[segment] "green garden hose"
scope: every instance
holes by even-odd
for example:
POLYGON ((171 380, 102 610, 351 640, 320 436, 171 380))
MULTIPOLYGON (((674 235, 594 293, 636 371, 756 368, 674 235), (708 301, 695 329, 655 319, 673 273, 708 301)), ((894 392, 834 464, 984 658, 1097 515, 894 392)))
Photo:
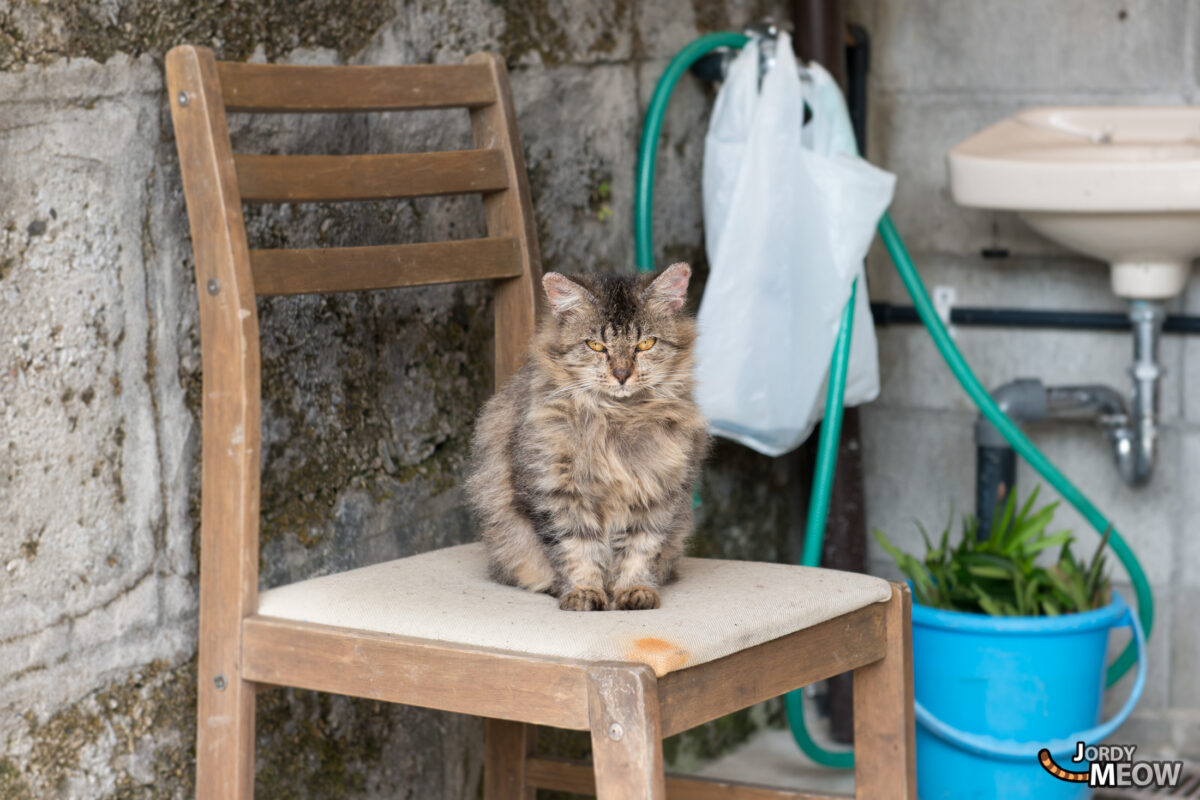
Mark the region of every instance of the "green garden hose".
MULTIPOLYGON (((1136 595, 1139 618, 1148 638, 1153 624, 1153 597, 1145 574, 1132 550, 1106 517, 1045 457, 995 403, 965 361, 936 312, 913 263, 888 214, 879 223, 879 233, 921 319, 951 371, 983 415, 1001 432, 1010 445, 1100 533, 1111 531, 1109 544, 1127 571, 1136 595)), ((654 170, 663 117, 673 89, 690 65, 708 52, 721 47, 741 48, 750 37, 734 32, 708 34, 688 45, 671 61, 657 85, 646 114, 639 151, 635 213, 636 262, 639 270, 653 271, 652 218, 654 170)), ((819 565, 836 462, 837 443, 840 433, 856 286, 843 312, 840 331, 835 343, 812 489, 810 495, 802 563, 807 566, 819 565)), ((829 751, 819 746, 809 735, 804 721, 802 692, 796 691, 787 694, 785 703, 793 736, 803 753, 820 765, 841 768, 853 767, 853 751, 829 751)), ((1124 675, 1136 661, 1135 642, 1131 642, 1107 671, 1109 687, 1124 675)))
POLYGON ((637 268, 642 271, 653 271, 654 259, 652 242, 654 177, 658 146, 664 116, 671 95, 678 81, 697 60, 713 50, 724 47, 739 49, 749 41, 748 35, 734 32, 719 32, 703 36, 689 44, 671 60, 656 86, 645 115, 639 149, 635 207, 635 252, 637 268))
MULTIPOLYGON (((844 308, 832 356, 823 418, 820 430, 813 482, 810 492, 801 565, 817 567, 820 563, 844 411, 843 402, 849 359, 857 285, 857 278, 852 285, 850 296, 844 308)), ((854 754, 852 750, 831 751, 820 746, 812 738, 805 723, 803 690, 794 690, 785 695, 785 709, 793 737, 801 751, 816 763, 830 768, 851 769, 854 765, 854 754)))
MULTIPOLYGON (((1148 639, 1153 624, 1154 600, 1145 573, 1132 550, 1112 524, 1032 443, 1015 423, 1005 415, 971 370, 940 319, 898 232, 889 215, 885 214, 878 227, 880 235, 921 319, 951 371, 983 415, 998 429, 1013 448, 1101 534, 1110 531, 1109 545, 1125 568, 1135 591, 1139 618, 1148 639)), ((1136 663, 1136 644, 1132 640, 1107 672, 1107 685, 1112 686, 1136 663)))

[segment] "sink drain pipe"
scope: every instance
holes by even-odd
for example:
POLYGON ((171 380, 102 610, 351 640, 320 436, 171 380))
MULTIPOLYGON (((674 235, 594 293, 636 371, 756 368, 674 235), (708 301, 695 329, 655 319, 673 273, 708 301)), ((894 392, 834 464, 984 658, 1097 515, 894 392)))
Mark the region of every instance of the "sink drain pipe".
MULTIPOLYGON (((1147 387, 1135 381, 1135 396, 1141 395, 1140 401, 1135 401, 1136 414, 1132 419, 1125 396, 1112 387, 1095 384, 1046 387, 1038 378, 1020 378, 991 391, 991 398, 1008 417, 1018 424, 1040 422, 1052 419, 1093 420, 1103 428, 1112 447, 1115 465, 1123 480, 1130 486, 1142 486, 1149 480, 1155 460, 1157 430, 1153 412, 1157 407, 1156 394, 1146 395, 1147 387)), ((1015 453, 1008 441, 981 413, 974 427, 976 447, 976 516, 979 521, 977 536, 981 541, 990 535, 993 514, 1015 486, 1015 453)))
MULTIPOLYGON (((1102 535, 1110 531, 1109 545, 1127 571, 1135 592, 1139 618, 1148 638, 1153 624, 1153 599, 1145 573, 1133 552, 1107 518, 1046 458, 999 407, 973 373, 944 326, 889 215, 885 214, 877 229, 921 319, 950 370, 982 414, 1015 450, 1102 535)), ((635 243, 637 269, 651 272, 654 267, 652 239, 653 185, 657 148, 666 107, 676 83, 693 63, 716 48, 742 48, 750 37, 733 31, 704 35, 684 48, 670 63, 656 86, 645 116, 639 151, 635 204, 635 243)), ((837 435, 840 431, 854 296, 845 309, 831 365, 826 407, 810 501, 802 563, 815 567, 819 561, 836 458, 837 435)), ((786 695, 789 722, 798 745, 810 758, 822 765, 846 768, 853 767, 853 751, 829 751, 816 744, 807 731, 803 716, 802 693, 799 689, 786 695)), ((1110 686, 1126 673, 1136 660, 1136 647, 1132 641, 1108 669, 1107 682, 1110 686)))

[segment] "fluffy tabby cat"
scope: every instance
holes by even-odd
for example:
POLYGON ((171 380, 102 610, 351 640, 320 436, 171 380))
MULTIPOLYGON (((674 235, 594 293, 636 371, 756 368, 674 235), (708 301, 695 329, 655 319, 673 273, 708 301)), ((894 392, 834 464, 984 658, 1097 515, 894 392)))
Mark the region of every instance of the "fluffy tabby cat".
POLYGON ((539 327, 527 363, 483 408, 475 430, 472 471, 466 488, 481 521, 494 579, 557 597, 564 610, 648 609, 660 606, 658 588, 668 579, 692 529, 691 490, 708 443, 705 421, 692 398, 694 321, 682 312, 691 269, 680 262, 655 277, 586 276, 571 278, 551 272, 542 279, 551 312, 539 327))

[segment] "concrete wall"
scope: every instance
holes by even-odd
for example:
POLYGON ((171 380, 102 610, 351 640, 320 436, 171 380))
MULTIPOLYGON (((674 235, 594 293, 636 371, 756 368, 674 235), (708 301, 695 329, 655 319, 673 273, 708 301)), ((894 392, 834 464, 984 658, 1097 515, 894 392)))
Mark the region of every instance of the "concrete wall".
MULTIPOLYGON (((201 2, 38 3, 0 4, 0 798, 183 797, 189 793, 194 727, 199 361, 191 253, 161 74, 162 53, 180 41, 212 44, 224 57, 308 63, 448 62, 479 49, 500 50, 510 62, 546 268, 630 270, 633 173, 640 114, 669 56, 701 32, 734 27, 772 8, 751 0, 676 2, 345 2, 224 4, 201 2)), ((261 303, 265 384, 262 583, 271 585, 473 538, 459 493, 468 425, 489 384, 490 294, 484 287, 446 288, 261 303)), ((947 194, 943 156, 951 144, 1016 109, 1041 103, 1190 102, 1196 91, 1197 0, 1015 2, 851 0, 847 15, 873 34, 870 155, 901 176, 894 214, 928 282, 954 285, 963 304, 1121 310, 1103 269, 1041 241, 1011 216, 958 210, 947 194), (978 251, 993 244, 1010 249, 1010 259, 984 262, 978 251)), ((1160 603, 1149 688, 1123 739, 1200 759, 1200 635, 1190 610, 1200 599, 1200 549, 1187 525, 1200 507, 1185 475, 1200 465, 1200 403, 1185 392, 1200 362, 1192 339, 1167 337, 1161 466, 1151 487, 1133 492, 1119 483, 1097 431, 1067 424, 1033 430, 1034 439, 1111 515, 1143 559, 1160 603)), ((260 700, 259 786, 262 797, 475 797, 479 786, 481 729, 472 719, 299 692, 275 692, 260 700)), ((971 504, 973 412, 919 328, 881 330, 884 396, 863 412, 870 524, 913 546, 912 518, 934 526, 971 504)), ((696 552, 771 559, 791 556, 802 517, 803 472, 799 458, 767 460, 721 445, 706 476, 696 552)), ((478 231, 480 210, 470 202, 419 201, 362 207, 272 208, 248 215, 252 239, 263 246, 416 240, 478 231)), ((1020 375, 1125 386, 1130 344, 1127 335, 961 330, 957 341, 990 386, 1020 375)), ((279 132, 255 118, 235 122, 235 144, 247 150, 364 152, 459 146, 467 135, 463 116, 289 119, 279 132)), ((711 95, 690 80, 680 86, 665 123, 655 223, 658 260, 702 260, 698 169, 711 95)), ((746 714, 670 746, 681 763, 711 754, 759 724, 746 714)), ((871 258, 872 297, 907 301, 884 258, 871 258)), ((1200 313, 1194 286, 1171 309, 1200 313)), ((1059 519, 1089 537, 1081 520, 1065 510, 1059 519)), ((873 550, 873 569, 889 571, 873 550)))
MULTIPOLYGON (((1197 98, 1200 4, 1181 0, 979 2, 975 0, 854 0, 847 15, 871 31, 873 49, 869 146, 872 159, 900 176, 893 215, 927 283, 954 286, 961 305, 1124 311, 1124 303, 1109 292, 1107 267, 1062 250, 1028 230, 1014 215, 957 208, 949 195, 944 157, 951 145, 1020 108, 1051 104, 1189 104, 1197 98), (1012 254, 1004 260, 984 260, 981 249, 1003 247, 1012 254)), ((1162 752, 1200 758, 1200 631, 1194 610, 1200 598, 1200 552, 1194 522, 1198 509, 1195 472, 1200 466, 1200 339, 1166 335, 1162 346, 1163 380, 1161 453, 1157 472, 1148 488, 1133 490, 1120 483, 1101 433, 1091 425, 1064 423, 1030 428, 1031 438, 1108 514, 1139 556, 1155 590, 1157 617, 1150 652, 1150 680, 1134 718, 1114 738, 1162 752)), ((946 369, 922 327, 896 326, 880 331, 883 397, 862 412, 869 522, 913 550, 919 545, 913 519, 940 530, 952 509, 973 510, 973 407, 946 369)), ((961 328, 956 340, 985 385, 996 386, 1019 376, 1038 376, 1048 383, 1103 382, 1127 391, 1132 342, 1129 334, 961 328)), ((881 249, 870 261, 871 299, 910 303, 881 249)), ((1057 523, 1076 530, 1088 553, 1097 538, 1074 511, 1063 509, 1057 523)), ((1200 313, 1200 288, 1194 280, 1186 294, 1169 304, 1169 312, 1200 313)), ((1040 479, 1022 464, 1017 482, 1028 492, 1040 479)), ((1125 696, 1131 681, 1128 677, 1108 696, 1110 709, 1125 696)), ((892 575, 883 553, 872 549, 872 568, 892 575)), ((1116 582, 1128 580, 1118 567, 1116 582)))
MULTIPOLYGON (((642 109, 669 56, 701 32, 740 25, 770 5, 742 0, 681 2, 334 2, 293 3, 126 2, 0 3, 0 798, 185 797, 192 783, 198 540, 199 351, 191 252, 162 75, 162 56, 176 42, 209 44, 225 57, 305 63, 453 62, 481 48, 504 52, 510 64, 546 269, 632 271, 632 178, 642 109)), ((471 418, 490 386, 490 291, 484 286, 262 301, 264 411, 261 574, 264 587, 468 540, 475 536, 459 491, 471 418)), ((259 797, 476 797, 481 773, 481 725, 469 718, 282 690, 259 700, 259 797)), ((723 446, 706 474, 697 552, 787 559, 803 512, 800 461, 761 458, 723 446)), ((276 207, 247 213, 252 246, 307 246, 478 236, 482 224, 478 200, 399 202, 340 207, 276 207)), ((237 119, 234 149, 273 152, 381 152, 463 146, 469 137, 465 112, 344 118, 237 119)), ((656 229, 659 260, 690 258, 702 266, 698 168, 711 96, 690 82, 670 109, 661 161, 656 229)), ((762 716, 742 715, 670 744, 676 760, 701 757, 752 731, 762 716)))

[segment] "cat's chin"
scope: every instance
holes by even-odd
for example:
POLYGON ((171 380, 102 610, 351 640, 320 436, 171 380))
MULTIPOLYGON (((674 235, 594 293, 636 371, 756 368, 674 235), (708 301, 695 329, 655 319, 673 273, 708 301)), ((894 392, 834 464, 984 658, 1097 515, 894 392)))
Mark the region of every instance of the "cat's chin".
POLYGON ((607 394, 611 397, 618 399, 628 399, 640 393, 643 386, 639 385, 609 385, 605 387, 607 394))

